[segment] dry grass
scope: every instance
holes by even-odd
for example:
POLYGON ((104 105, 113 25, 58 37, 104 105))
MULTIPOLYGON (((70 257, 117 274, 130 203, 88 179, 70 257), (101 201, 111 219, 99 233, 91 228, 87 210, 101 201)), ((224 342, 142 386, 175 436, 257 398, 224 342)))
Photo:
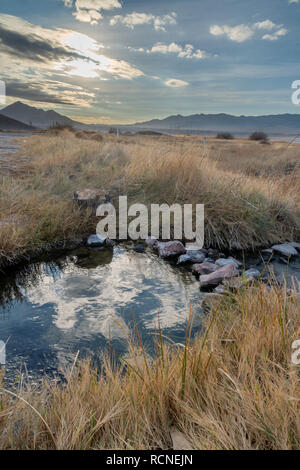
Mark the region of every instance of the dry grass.
MULTIPOLYGON (((164 345, 158 329, 156 358, 150 362, 141 344, 132 345, 130 358, 121 366, 112 363, 109 356, 105 356, 100 374, 88 362, 78 362, 68 374, 64 385, 44 380, 41 389, 23 385, 15 392, 2 390, 0 397, 0 449, 172 449, 170 430, 174 425, 195 449, 300 449, 299 368, 291 364, 291 346, 293 341, 300 338, 299 314, 300 300, 296 293, 288 293, 285 288, 271 287, 262 284, 230 296, 206 318, 201 335, 191 344, 188 331, 185 346, 164 345)), ((77 235, 95 227, 95 221, 74 208, 72 201, 73 191, 86 187, 112 190, 113 195, 127 194, 131 201, 151 203, 204 203, 206 208, 206 244, 212 246, 249 248, 300 236, 300 210, 299 177, 300 147, 294 145, 287 149, 283 144, 262 145, 238 141, 228 144, 210 139, 205 149, 200 138, 164 137, 98 137, 62 131, 55 136, 43 135, 31 137, 23 145, 19 160, 24 162, 24 154, 31 157, 27 167, 0 180, 0 254, 3 259, 9 259, 30 249, 41 248, 47 243, 77 235)))
POLYGON ((132 349, 132 357, 121 367, 112 367, 108 356, 104 363, 104 369, 100 375, 87 363, 77 363, 68 375, 64 386, 45 381, 41 390, 22 388, 18 391, 19 399, 4 391, 1 397, 0 428, 0 449, 172 449, 170 430, 173 425, 182 433, 194 449, 300 449, 300 420, 299 367, 291 364, 291 343, 300 337, 299 315, 300 301, 295 292, 288 295, 286 289, 261 285, 230 297, 212 311, 205 321, 204 334, 190 344, 187 333, 186 343, 183 347, 163 345, 159 333, 157 339, 157 355, 153 362, 147 361, 144 349, 132 349))
POLYGON ((56 240, 70 237, 95 228, 95 221, 86 219, 72 204, 73 191, 84 188, 110 189, 113 195, 127 194, 132 202, 161 203, 204 203, 206 212, 206 245, 222 248, 253 248, 300 237, 300 205, 299 182, 300 147, 294 144, 287 149, 286 145, 275 143, 267 146, 245 141, 224 142, 209 140, 205 149, 200 138, 138 136, 117 138, 110 135, 97 137, 94 133, 73 133, 63 129, 57 136, 37 135, 25 140, 19 157, 22 164, 19 174, 0 178, 0 207, 2 220, 0 238, 0 253, 3 259, 9 259, 29 249, 36 249, 56 240), (8 224, 4 222, 11 218, 22 223, 8 224), (24 155, 31 157, 26 168, 24 164, 24 155))

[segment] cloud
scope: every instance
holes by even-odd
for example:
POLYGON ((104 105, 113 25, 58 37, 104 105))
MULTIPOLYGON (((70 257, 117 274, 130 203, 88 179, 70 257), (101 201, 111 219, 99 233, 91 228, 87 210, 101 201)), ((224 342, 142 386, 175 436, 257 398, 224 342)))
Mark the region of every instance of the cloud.
POLYGON ((141 47, 136 47, 128 46, 128 50, 136 52, 145 52, 145 49, 141 47))
POLYGON ((210 33, 215 36, 225 36, 229 39, 235 42, 240 43, 244 42, 254 37, 257 32, 268 31, 275 31, 271 34, 267 34, 263 35, 261 39, 268 40, 276 40, 280 37, 285 35, 289 32, 286 29, 282 27, 284 25, 277 25, 273 22, 268 19, 263 21, 254 23, 255 24, 249 25, 241 24, 233 27, 226 25, 214 25, 210 27, 210 33))
POLYGON ((213 35, 218 36, 225 35, 231 40, 240 43, 245 41, 249 39, 254 35, 254 31, 249 27, 246 25, 242 24, 234 27, 230 27, 226 25, 221 26, 215 25, 210 28, 210 33, 213 35))
POLYGON ((299 2, 299 0, 289 0, 288 4, 289 3, 290 4, 294 4, 294 3, 298 4, 299 2))
MULTIPOLYGON (((83 78, 102 80, 115 79, 132 79, 143 76, 143 72, 125 61, 109 57, 103 54, 103 45, 86 35, 72 30, 42 28, 15 16, 0 14, 0 63, 6 65, 1 72, 1 77, 7 84, 7 95, 23 99, 58 104, 69 104, 81 106, 89 106, 94 95, 83 88, 76 88, 76 81, 80 80, 80 86, 83 82, 83 78)), ((85 86, 89 86, 85 79, 85 86)))
POLYGON ((195 49, 193 45, 187 44, 184 46, 179 45, 174 42, 168 45, 162 43, 158 43, 154 45, 151 49, 146 52, 151 53, 159 53, 166 54, 171 53, 176 54, 180 58, 195 59, 199 59, 198 60, 207 58, 208 54, 206 52, 199 49, 195 49))
POLYGON ((264 21, 255 23, 253 26, 254 28, 258 29, 269 30, 269 31, 273 30, 278 26, 270 20, 266 20, 264 21))
POLYGON ((189 83, 185 81, 176 79, 169 79, 164 83, 169 87, 178 88, 185 87, 189 85, 189 83))
POLYGON ((93 25, 98 23, 103 17, 101 12, 104 10, 111 10, 117 8, 122 8, 121 3, 117 0, 63 0, 65 6, 70 8, 74 7, 76 11, 72 13, 78 21, 85 22, 89 23, 93 25))
POLYGON ((284 28, 278 30, 273 34, 268 34, 264 35, 262 39, 265 40, 275 41, 279 39, 280 37, 285 36, 288 32, 288 30, 284 28))
POLYGON ((71 30, 55 29, 48 29, 33 25, 19 18, 13 16, 0 14, 0 33, 1 53, 14 59, 19 58, 29 61, 41 63, 53 70, 65 71, 67 74, 74 75, 76 74, 83 77, 101 77, 101 72, 121 78, 126 78, 130 79, 135 77, 142 76, 143 72, 132 66, 124 60, 112 59, 99 52, 103 49, 103 45, 86 35, 71 30))
POLYGON ((18 58, 32 60, 36 62, 44 62, 61 59, 70 60, 76 58, 84 58, 81 54, 61 45, 53 39, 47 39, 40 36, 34 31, 30 34, 23 33, 5 28, 1 23, 1 16, 0 18, 0 34, 1 52, 18 58))
POLYGON ((137 25, 146 25, 144 24, 152 25, 156 31, 166 31, 166 25, 173 25, 177 24, 176 20, 176 16, 177 16, 175 12, 168 14, 160 16, 156 16, 152 14, 144 13, 140 13, 134 12, 124 16, 120 15, 117 15, 110 19, 110 24, 113 26, 120 23, 133 30, 137 25))
POLYGON ((69 86, 64 83, 56 81, 48 81, 43 80, 42 82, 32 81, 27 82, 16 79, 14 80, 6 80, 6 87, 8 96, 25 100, 37 102, 45 102, 53 104, 69 105, 73 106, 88 107, 93 103, 94 93, 86 93, 83 88, 78 86, 69 86))

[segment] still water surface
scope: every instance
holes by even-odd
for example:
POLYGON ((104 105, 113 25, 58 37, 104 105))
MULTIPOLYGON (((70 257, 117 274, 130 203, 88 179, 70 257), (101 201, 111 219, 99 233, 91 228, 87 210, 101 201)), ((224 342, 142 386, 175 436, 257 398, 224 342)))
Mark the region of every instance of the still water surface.
POLYGON ((153 354, 153 342, 159 318, 163 334, 170 341, 183 342, 191 305, 194 318, 194 333, 200 328, 202 314, 199 306, 200 294, 198 281, 189 273, 172 266, 150 253, 139 254, 123 247, 117 247, 113 250, 99 251, 83 248, 57 260, 32 264, 3 278, 0 284, 0 339, 7 341, 7 355, 6 374, 11 377, 16 375, 22 365, 22 371, 27 370, 30 377, 35 377, 46 373, 51 375, 62 368, 66 368, 74 359, 76 353, 79 349, 81 357, 92 355, 97 356, 110 346, 121 355, 128 352, 127 336, 136 322, 147 350, 153 354))

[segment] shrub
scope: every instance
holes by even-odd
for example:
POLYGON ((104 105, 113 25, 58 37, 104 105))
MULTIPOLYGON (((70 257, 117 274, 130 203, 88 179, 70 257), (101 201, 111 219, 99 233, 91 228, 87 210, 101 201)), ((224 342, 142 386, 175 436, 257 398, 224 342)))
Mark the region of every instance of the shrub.
POLYGON ((267 134, 265 132, 259 131, 255 131, 249 136, 249 140, 256 141, 268 142, 269 139, 267 134))
POLYGON ((62 132, 67 131, 71 132, 75 132, 75 130, 73 126, 69 124, 65 124, 56 122, 57 123, 50 125, 47 131, 47 134, 53 136, 57 136, 62 132))
POLYGON ((227 132, 221 132, 223 133, 218 133, 216 137, 217 139, 232 140, 234 139, 234 137, 231 133, 227 132))

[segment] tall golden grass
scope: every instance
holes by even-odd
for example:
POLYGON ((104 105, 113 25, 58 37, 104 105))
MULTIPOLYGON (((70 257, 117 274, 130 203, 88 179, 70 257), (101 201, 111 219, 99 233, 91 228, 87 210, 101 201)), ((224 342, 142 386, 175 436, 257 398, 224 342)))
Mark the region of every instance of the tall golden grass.
POLYGON ((300 369, 291 362, 291 346, 293 341, 300 338, 299 312, 300 300, 295 291, 291 292, 276 286, 270 287, 262 284, 233 295, 214 307, 205 320, 203 334, 191 343, 188 328, 185 345, 164 345, 158 328, 156 357, 150 362, 140 342, 131 348, 131 355, 121 366, 113 365, 107 355, 101 373, 92 368, 89 362, 75 362, 63 385, 45 380, 40 389, 23 386, 16 392, 1 390, 0 401, 0 449, 172 449, 171 429, 177 429, 194 449, 254 450, 300 449, 300 393, 299 389, 300 369))
POLYGON ((204 203, 206 213, 206 245, 222 248, 233 248, 248 249, 300 237, 300 209, 299 178, 300 146, 278 143, 266 146, 251 142, 239 141, 230 144, 209 140, 205 149, 200 138, 138 136, 117 138, 108 134, 97 141, 94 134, 82 136, 65 130, 54 136, 38 135, 25 140, 19 158, 23 162, 19 174, 0 176, 0 254, 2 259, 9 259, 29 249, 39 248, 53 241, 74 236, 94 228, 95 221, 88 219, 73 206, 72 197, 75 190, 89 187, 110 190, 113 195, 127 194, 132 201, 151 203, 204 203), (31 156, 27 166, 24 170, 24 155, 31 156), (9 224, 6 220, 12 217, 19 223, 9 224))

